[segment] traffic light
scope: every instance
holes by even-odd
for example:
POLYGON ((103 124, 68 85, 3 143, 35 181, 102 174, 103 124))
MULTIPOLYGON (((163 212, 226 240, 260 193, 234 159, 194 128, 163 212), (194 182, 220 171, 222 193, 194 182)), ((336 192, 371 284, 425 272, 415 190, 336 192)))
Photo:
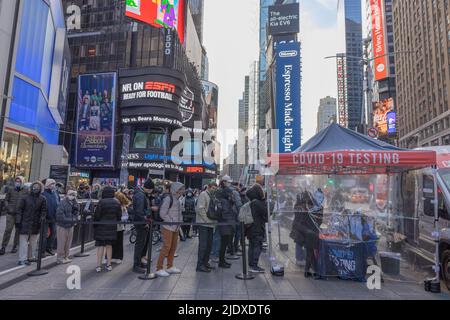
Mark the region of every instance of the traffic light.
POLYGON ((328 180, 328 184, 330 185, 334 185, 335 182, 334 179, 330 178, 328 180))

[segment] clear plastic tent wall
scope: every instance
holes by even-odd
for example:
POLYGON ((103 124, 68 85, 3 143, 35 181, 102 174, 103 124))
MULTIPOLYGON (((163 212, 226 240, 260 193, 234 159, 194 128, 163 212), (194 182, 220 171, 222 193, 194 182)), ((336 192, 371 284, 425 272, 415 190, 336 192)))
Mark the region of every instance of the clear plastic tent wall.
POLYGON ((273 208, 268 230, 269 241, 271 245, 270 259, 274 267, 284 266, 285 276, 304 275, 307 270, 320 281, 334 282, 339 288, 352 287, 359 283, 362 290, 376 286, 378 279, 382 286, 393 288, 393 293, 404 290, 423 291, 424 280, 435 277, 434 264, 435 244, 433 238, 434 201, 433 184, 433 176, 429 168, 398 173, 363 175, 305 175, 288 173, 267 177, 266 184, 269 200, 273 208))

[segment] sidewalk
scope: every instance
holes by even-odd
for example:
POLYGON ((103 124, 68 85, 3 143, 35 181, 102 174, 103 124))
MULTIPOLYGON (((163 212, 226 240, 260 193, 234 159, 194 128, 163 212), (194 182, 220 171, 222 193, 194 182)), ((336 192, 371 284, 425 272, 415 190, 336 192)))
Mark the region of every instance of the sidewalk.
MULTIPOLYGON (((21 299, 68 300, 78 299, 87 300, 143 300, 190 300, 194 299, 209 300, 265 300, 286 299, 297 300, 330 299, 374 300, 391 299, 399 300, 403 299, 414 300, 422 299, 437 300, 450 300, 450 296, 444 287, 441 294, 426 293, 421 285, 414 283, 399 283, 386 281, 381 290, 368 290, 365 283, 338 280, 318 281, 304 278, 302 270, 293 264, 289 264, 284 277, 274 277, 268 272, 256 275, 254 280, 244 281, 236 279, 235 275, 241 272, 242 267, 241 260, 232 261, 232 269, 218 269, 208 274, 195 272, 197 251, 197 237, 180 244, 178 251, 179 257, 175 259, 175 265, 182 270, 182 274, 153 280, 145 281, 138 279, 138 274, 131 272, 133 248, 128 242, 128 237, 125 237, 125 257, 123 265, 115 266, 113 271, 109 273, 103 272, 99 274, 95 273, 96 261, 95 251, 90 251, 90 257, 74 259, 73 263, 81 267, 81 290, 67 290, 66 281, 69 275, 65 273, 69 265, 61 265, 50 269, 49 274, 39 277, 31 277, 0 291, 0 299, 21 299)), ((265 262, 261 264, 268 271, 267 258, 264 254, 260 260, 265 262)), ((158 255, 155 248, 153 256, 152 272, 158 255)))

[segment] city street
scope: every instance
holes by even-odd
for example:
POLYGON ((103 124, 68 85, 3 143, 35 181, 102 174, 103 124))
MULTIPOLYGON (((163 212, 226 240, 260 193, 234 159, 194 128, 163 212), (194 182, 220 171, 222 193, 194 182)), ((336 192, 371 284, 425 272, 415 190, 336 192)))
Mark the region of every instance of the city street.
MULTIPOLYGON (((275 277, 268 272, 256 275, 254 280, 242 281, 234 277, 242 271, 241 260, 232 261, 232 269, 218 269, 208 274, 195 273, 198 237, 181 243, 177 252, 179 256, 175 260, 175 265, 183 271, 180 275, 172 275, 168 278, 159 278, 147 281, 139 280, 137 274, 131 272, 130 260, 134 247, 130 244, 125 244, 125 258, 123 264, 114 267, 112 272, 103 272, 98 274, 95 272, 96 262, 95 250, 90 252, 90 257, 75 258, 70 265, 61 265, 52 267, 47 275, 36 277, 25 277, 19 282, 0 291, 0 299, 84 300, 191 300, 195 299, 206 300, 317 300, 331 299, 362 300, 450 300, 450 294, 443 288, 441 295, 424 292, 422 283, 403 283, 386 279, 381 290, 368 290, 365 283, 332 279, 326 281, 320 280, 304 279, 303 269, 293 264, 293 245, 282 257, 278 253, 278 258, 287 258, 287 266, 284 277, 275 277), (65 271, 72 264, 81 267, 81 290, 68 290, 66 283, 68 276, 65 271)), ((268 270, 267 257, 265 253, 261 258, 262 266, 268 270)), ((4 283, 6 276, 0 276, 0 289, 4 283)), ((157 259, 159 253, 154 250, 153 261, 157 259)), ((0 264, 5 259, 0 256, 0 264)), ((26 269, 33 270, 32 266, 26 269)), ((10 273, 7 279, 11 279, 10 273)))

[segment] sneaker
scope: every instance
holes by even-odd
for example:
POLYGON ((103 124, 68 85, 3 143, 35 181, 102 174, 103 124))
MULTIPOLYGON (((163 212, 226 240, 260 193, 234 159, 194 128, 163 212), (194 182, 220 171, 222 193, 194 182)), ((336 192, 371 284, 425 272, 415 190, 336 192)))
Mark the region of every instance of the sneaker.
POLYGON ((63 264, 68 264, 72 262, 72 260, 67 258, 64 258, 62 261, 63 264))
POLYGON ((213 266, 212 267, 209 263, 206 265, 206 269, 207 268, 211 270, 215 270, 217 268, 213 266))
POLYGON ((179 256, 178 253, 175 253, 174 256, 174 258, 177 258, 179 256))
POLYGON ((21 266, 30 265, 30 262, 28 261, 19 261, 18 264, 18 266, 21 266))
POLYGON ((265 271, 266 270, 257 266, 255 267, 251 267, 249 268, 249 272, 254 273, 264 273, 265 271))
POLYGON ((112 259, 112 261, 111 262, 117 265, 120 265, 122 262, 122 260, 118 259, 112 259))
POLYGON ((181 274, 181 270, 177 269, 179 268, 173 267, 169 269, 167 269, 167 273, 172 274, 181 274))
POLYGON ((240 257, 236 255, 227 255, 226 258, 230 260, 236 260, 240 259, 240 257))
POLYGON ((47 249, 46 251, 50 256, 54 256, 55 254, 51 249, 47 249))
POLYGON ((212 260, 211 261, 214 263, 219 263, 219 258, 217 257, 218 258, 215 257, 210 259, 212 260))
POLYGON ((160 270, 155 273, 158 277, 168 277, 171 275, 163 269, 160 270))
POLYGON ((98 273, 100 273, 102 271, 102 267, 101 266, 97 266, 99 267, 96 267, 95 271, 98 273))
POLYGON ((113 269, 111 265, 107 265, 105 269, 107 272, 111 272, 113 269))
POLYGON ((18 249, 15 247, 14 246, 10 252, 12 254, 14 254, 18 252, 18 249))
POLYGON ((38 261, 38 259, 34 257, 33 258, 29 258, 28 261, 28 262, 33 263, 38 261))
POLYGON ((0 255, 4 255, 6 251, 4 247, 3 246, 0 250, 0 255))
POLYGON ((225 269, 231 268, 231 264, 225 263, 219 263, 219 268, 227 268, 225 269))

